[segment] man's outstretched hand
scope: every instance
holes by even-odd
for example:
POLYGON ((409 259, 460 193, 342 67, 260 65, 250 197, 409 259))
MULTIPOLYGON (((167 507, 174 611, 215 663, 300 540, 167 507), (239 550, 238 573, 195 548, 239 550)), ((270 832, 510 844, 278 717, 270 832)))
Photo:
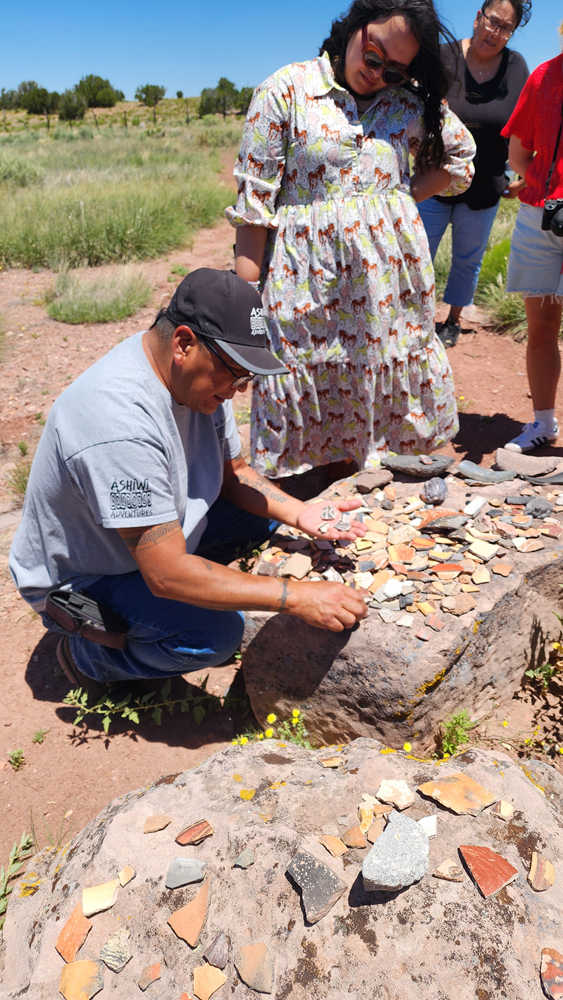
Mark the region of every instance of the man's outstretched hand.
POLYGON ((323 538, 329 540, 353 540, 366 534, 366 529, 360 521, 351 520, 349 527, 338 527, 342 522, 341 515, 354 510, 362 506, 362 501, 358 498, 327 500, 304 506, 297 518, 297 528, 314 538, 323 538), (323 513, 327 514, 334 512, 335 516, 330 519, 323 519, 323 513), (320 530, 324 525, 328 526, 326 531, 320 530))

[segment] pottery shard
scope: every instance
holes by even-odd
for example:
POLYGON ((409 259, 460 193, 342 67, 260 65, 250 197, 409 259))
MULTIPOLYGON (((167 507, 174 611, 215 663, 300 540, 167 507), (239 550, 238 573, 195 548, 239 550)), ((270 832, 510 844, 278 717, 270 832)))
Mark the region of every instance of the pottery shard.
POLYGON ((503 858, 487 847, 472 845, 460 845, 459 850, 468 868, 472 878, 485 898, 495 894, 518 877, 518 870, 503 858))
POLYGON ((113 934, 103 946, 100 952, 100 957, 107 967, 117 973, 121 972, 127 963, 132 957, 128 942, 130 936, 130 932, 124 928, 120 928, 113 934))
POLYGON ((345 832, 342 837, 342 842, 349 848, 355 848, 364 849, 367 845, 363 834, 359 826, 354 826, 345 832))
POLYGON ((138 985, 141 990, 144 991, 153 983, 161 978, 161 962, 157 962, 144 968, 138 981, 138 985))
POLYGON ((166 877, 165 888, 174 889, 203 880, 207 867, 207 862, 198 859, 186 858, 174 858, 170 864, 166 877))
POLYGON ((233 863, 233 867, 239 867, 243 869, 246 869, 252 866, 255 862, 255 856, 253 852, 250 848, 245 848, 237 857, 233 863))
POLYGON ((427 871, 429 845, 428 836, 418 823, 397 812, 391 812, 387 827, 372 847, 362 865, 363 886, 366 891, 397 891, 419 881, 427 871))
POLYGON ((257 992, 271 994, 273 985, 274 969, 265 943, 261 942, 255 944, 241 947, 235 955, 234 960, 235 967, 240 977, 246 985, 257 992))
MULTIPOLYGON (((464 615, 476 607, 476 601, 469 593, 461 593, 452 598, 448 598, 447 601, 453 601, 453 606, 448 603, 448 609, 451 614, 458 616, 464 615)), ((442 607, 446 606, 444 600, 442 603, 442 607)))
POLYGON ((193 900, 185 906, 172 913, 167 922, 178 937, 186 941, 192 948, 196 947, 206 916, 209 894, 209 879, 207 879, 193 900))
POLYGON ((171 823, 171 817, 163 815, 153 815, 146 818, 143 833, 148 834, 158 832, 166 828, 171 823))
POLYGON ((459 773, 435 780, 427 782, 417 787, 420 793, 433 799, 445 807, 458 814, 468 814, 476 816, 485 808, 496 801, 496 796, 464 773, 459 773))
POLYGON ((193 845, 197 845, 207 838, 213 835, 213 828, 207 820, 201 820, 185 829, 175 837, 175 842, 182 846, 193 845))
POLYGON ((553 885, 555 880, 555 869, 550 861, 533 851, 529 873, 527 879, 532 888, 537 892, 544 891, 553 885))
POLYGON ((56 950, 67 963, 73 962, 80 948, 84 942, 92 926, 92 922, 84 917, 82 910, 82 906, 78 904, 65 924, 60 933, 55 946, 56 950))
POLYGON ((302 893, 302 901, 307 921, 311 923, 316 923, 325 916, 346 890, 347 886, 330 868, 311 855, 304 851, 297 852, 287 870, 289 875, 299 887, 302 893))
POLYGON ((470 551, 485 561, 488 561, 496 555, 498 551, 498 545, 490 544, 489 542, 477 539, 470 544, 470 551))
POLYGON ((463 517, 462 523, 466 523, 468 519, 466 516, 460 514, 460 511, 441 509, 426 512, 422 518, 421 522, 418 527, 419 531, 427 530, 429 526, 446 518, 452 518, 463 517))
POLYGON ((359 805, 358 813, 360 821, 359 826, 361 833, 365 835, 373 822, 374 816, 374 803, 369 801, 364 801, 359 805))
POLYGON ((325 768, 333 769, 339 767, 342 762, 342 758, 338 757, 332 757, 330 758, 321 759, 320 764, 325 768))
POLYGON ((376 795, 379 800, 394 806, 400 810, 407 808, 413 804, 414 800, 414 794, 404 780, 383 780, 380 785, 376 795))
POLYGON ((458 862, 451 859, 447 859, 433 872, 433 877, 454 882, 460 882, 464 881, 466 877, 463 868, 459 866, 458 862))
POLYGON ((489 570, 485 567, 478 566, 472 575, 472 580, 475 585, 482 585, 490 583, 490 574, 489 570))
POLYGON ((193 971, 194 981, 194 992, 198 1000, 208 1000, 227 980, 227 976, 219 969, 210 965, 195 967, 193 971))
POLYGON ((493 815, 504 822, 508 822, 513 818, 515 810, 512 804, 503 800, 499 800, 491 809, 491 815, 493 815))
POLYGON ((378 838, 383 832, 385 827, 385 821, 382 819, 376 819, 371 825, 367 833, 367 839, 370 844, 374 844, 378 838))
POLYGON ((324 835, 319 838, 319 843, 326 848, 327 851, 334 857, 338 857, 348 852, 348 849, 341 839, 337 837, 329 835, 324 835))
POLYGON ((279 572, 279 577, 293 577, 299 580, 303 579, 312 569, 312 561, 310 557, 297 552, 290 557, 279 572))
POLYGON ((230 944, 230 940, 222 930, 208 948, 204 952, 203 956, 209 964, 221 970, 225 968, 227 964, 230 944))
POLYGON ((541 959, 540 974, 542 986, 546 996, 552 1000, 560 1000, 563 996, 563 955, 554 949, 548 948, 543 948, 541 954, 541 959))
POLYGON ((118 874, 118 876, 121 887, 123 887, 129 883, 136 876, 136 872, 134 868, 130 865, 125 865, 118 874))
POLYGON ((103 989, 103 962, 94 960, 82 960, 69 963, 63 968, 59 985, 59 991, 66 1000, 90 1000, 103 989))
POLYGON ((504 563, 497 563, 493 568, 493 573, 507 578, 514 568, 512 565, 504 563))
POLYGON ((118 891, 120 884, 119 879, 115 879, 110 882, 93 887, 83 889, 82 905, 82 909, 84 916, 88 917, 111 908, 117 900, 118 891))

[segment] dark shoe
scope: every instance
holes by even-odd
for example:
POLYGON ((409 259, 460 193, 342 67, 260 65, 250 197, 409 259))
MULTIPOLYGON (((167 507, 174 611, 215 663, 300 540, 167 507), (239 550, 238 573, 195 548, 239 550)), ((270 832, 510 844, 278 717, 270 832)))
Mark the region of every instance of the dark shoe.
POLYGON ((446 348, 455 346, 461 333, 461 322, 455 322, 450 316, 445 323, 437 324, 437 328, 436 331, 439 338, 446 348))
POLYGON ((90 678, 83 674, 77 667, 73 659, 70 648, 69 636, 64 636, 58 644, 56 652, 59 664, 65 675, 74 688, 81 688, 93 697, 96 701, 103 697, 105 697, 108 691, 108 686, 90 678))

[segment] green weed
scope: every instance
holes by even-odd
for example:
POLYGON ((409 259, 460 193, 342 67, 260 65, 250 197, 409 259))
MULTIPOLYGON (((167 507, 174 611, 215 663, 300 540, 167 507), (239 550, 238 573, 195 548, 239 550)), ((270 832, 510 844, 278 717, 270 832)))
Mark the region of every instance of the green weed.
POLYGON ((32 843, 37 854, 47 846, 58 851, 63 844, 67 842, 73 826, 73 822, 69 822, 72 811, 64 807, 63 815, 57 829, 52 830, 43 817, 41 817, 41 830, 43 843, 40 842, 33 814, 32 808, 30 805, 30 819, 32 834, 32 843))
POLYGON ((47 311, 54 319, 71 324, 96 323, 121 320, 127 318, 135 313, 149 302, 151 295, 151 287, 141 272, 127 267, 118 273, 102 278, 80 275, 64 272, 59 276, 49 295, 47 311))
POLYGON ((32 838, 23 831, 19 846, 17 842, 12 846, 6 871, 2 865, 0 868, 0 931, 4 924, 9 895, 14 887, 8 884, 18 873, 21 869, 25 860, 29 858, 32 852, 33 842, 32 838))
POLYGON ((16 462, 12 470, 5 475, 7 487, 10 493, 18 500, 23 500, 26 492, 31 466, 31 461, 22 459, 16 462))
POLYGON ((45 741, 46 736, 50 731, 50 729, 46 729, 40 728, 34 734, 32 739, 32 743, 37 744, 41 744, 45 741))
POLYGON ((19 770, 24 766, 26 762, 23 749, 19 748, 8 753, 7 756, 8 760, 12 767, 15 771, 19 770))
POLYGON ((440 751, 433 756, 445 758, 452 756, 458 752, 460 748, 468 744, 470 731, 475 727, 476 723, 472 721, 468 711, 465 709, 446 718, 443 724, 443 731, 441 736, 440 751))
POLYGON ((190 270, 183 265, 179 264, 173 264, 170 268, 171 273, 182 277, 187 276, 190 270))
POLYGON ((22 440, 18 443, 18 448, 22 457, 26 456, 28 452, 28 445, 26 441, 22 440))
POLYGON ((188 684, 183 698, 172 699, 169 697, 171 689, 171 681, 167 679, 160 692, 160 697, 157 701, 157 692, 153 691, 134 699, 131 692, 118 702, 109 697, 103 698, 94 704, 89 705, 87 692, 83 692, 81 688, 70 691, 64 699, 64 703, 77 709, 74 725, 80 724, 87 715, 96 715, 101 717, 103 731, 107 733, 112 722, 117 718, 122 718, 134 724, 139 724, 150 716, 157 725, 161 724, 163 712, 172 715, 175 707, 179 706, 182 712, 192 711, 195 723, 199 725, 206 715, 218 710, 222 707, 221 700, 206 691, 209 674, 198 689, 188 684))

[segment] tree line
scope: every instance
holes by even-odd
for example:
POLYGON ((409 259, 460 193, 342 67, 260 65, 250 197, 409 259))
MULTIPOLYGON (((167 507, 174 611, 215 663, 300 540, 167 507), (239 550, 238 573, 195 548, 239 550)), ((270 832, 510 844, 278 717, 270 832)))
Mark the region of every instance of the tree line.
MULTIPOLYGON (((61 120, 71 121, 83 118, 88 108, 111 108, 124 99, 124 93, 113 87, 109 80, 91 74, 82 78, 73 88, 65 90, 62 94, 55 91, 50 92, 35 81, 23 81, 16 89, 8 90, 2 88, 0 95, 0 108, 4 110, 24 110, 31 115, 58 115, 61 120)), ((198 114, 200 118, 210 114, 222 114, 224 118, 233 110, 246 115, 254 89, 246 86, 238 90, 234 83, 222 77, 215 88, 205 88, 201 91, 198 114)), ((156 108, 166 94, 166 87, 152 84, 137 87, 134 98, 147 107, 153 108, 153 114, 156 121, 156 108)), ((183 99, 183 91, 177 91, 177 99, 183 99)))

